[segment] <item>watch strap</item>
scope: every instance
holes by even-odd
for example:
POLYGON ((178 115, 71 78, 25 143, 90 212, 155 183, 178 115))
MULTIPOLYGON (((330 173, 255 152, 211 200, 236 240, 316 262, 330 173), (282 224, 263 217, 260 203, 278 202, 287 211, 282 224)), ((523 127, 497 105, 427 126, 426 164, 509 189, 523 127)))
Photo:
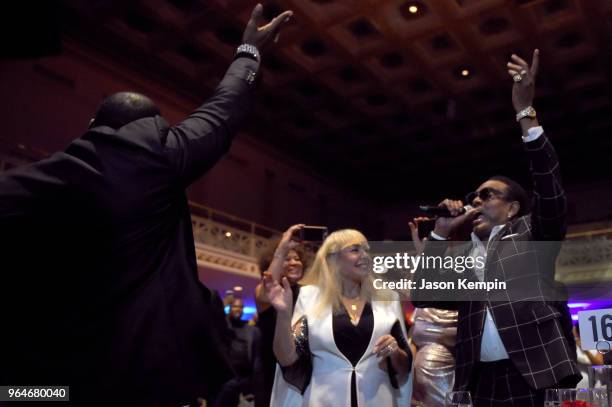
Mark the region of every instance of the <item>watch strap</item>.
POLYGON ((536 113, 535 109, 531 106, 529 106, 524 109, 523 109, 516 114, 516 121, 518 122, 522 119, 526 117, 534 118, 536 117, 536 113))

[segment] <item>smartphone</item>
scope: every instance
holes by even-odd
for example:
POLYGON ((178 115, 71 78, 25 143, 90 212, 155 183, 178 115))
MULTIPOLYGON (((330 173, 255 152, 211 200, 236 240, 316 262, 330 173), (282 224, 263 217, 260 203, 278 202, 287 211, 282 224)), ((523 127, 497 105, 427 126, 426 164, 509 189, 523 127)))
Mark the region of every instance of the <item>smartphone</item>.
POLYGON ((434 230, 436 220, 434 219, 430 219, 432 220, 426 220, 418 222, 418 231, 419 239, 423 240, 422 239, 429 236, 430 232, 434 230))
POLYGON ((328 235, 328 228, 325 226, 305 226, 301 229, 296 232, 296 237, 299 241, 306 242, 323 242, 328 235))

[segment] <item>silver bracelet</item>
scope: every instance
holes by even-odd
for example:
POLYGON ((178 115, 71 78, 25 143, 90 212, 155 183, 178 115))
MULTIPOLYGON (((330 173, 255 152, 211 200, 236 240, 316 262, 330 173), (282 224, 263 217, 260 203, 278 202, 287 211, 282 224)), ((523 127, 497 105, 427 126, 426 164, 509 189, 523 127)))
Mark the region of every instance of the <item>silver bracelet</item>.
POLYGON ((258 62, 262 61, 261 60, 259 51, 256 46, 249 44, 244 43, 237 47, 236 53, 235 55, 237 56, 241 54, 246 54, 250 56, 256 60, 258 62))

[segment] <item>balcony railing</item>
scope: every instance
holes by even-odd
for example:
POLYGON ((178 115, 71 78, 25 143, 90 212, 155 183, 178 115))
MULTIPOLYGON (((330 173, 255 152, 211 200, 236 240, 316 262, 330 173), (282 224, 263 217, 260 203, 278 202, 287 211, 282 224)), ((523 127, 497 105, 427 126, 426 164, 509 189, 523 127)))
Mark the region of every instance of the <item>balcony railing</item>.
POLYGON ((210 245, 220 249, 231 251, 238 254, 255 258, 259 257, 281 233, 275 230, 221 211, 213 209, 190 201, 190 206, 192 214, 192 223, 195 241, 198 243, 210 245))
POLYGON ((602 222, 586 225, 576 225, 571 229, 578 230, 568 233, 557 261, 556 278, 566 284, 599 283, 612 281, 612 228, 608 226, 610 222, 602 222))

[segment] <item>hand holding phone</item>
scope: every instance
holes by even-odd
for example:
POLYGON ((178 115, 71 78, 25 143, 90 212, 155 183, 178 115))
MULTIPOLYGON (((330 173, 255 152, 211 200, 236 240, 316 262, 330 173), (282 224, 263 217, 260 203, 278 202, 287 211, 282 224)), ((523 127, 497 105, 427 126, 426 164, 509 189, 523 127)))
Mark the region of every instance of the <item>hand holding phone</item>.
POLYGON ((304 225, 303 227, 296 231, 294 236, 298 241, 303 242, 323 242, 328 234, 328 228, 325 226, 312 226, 304 225))

